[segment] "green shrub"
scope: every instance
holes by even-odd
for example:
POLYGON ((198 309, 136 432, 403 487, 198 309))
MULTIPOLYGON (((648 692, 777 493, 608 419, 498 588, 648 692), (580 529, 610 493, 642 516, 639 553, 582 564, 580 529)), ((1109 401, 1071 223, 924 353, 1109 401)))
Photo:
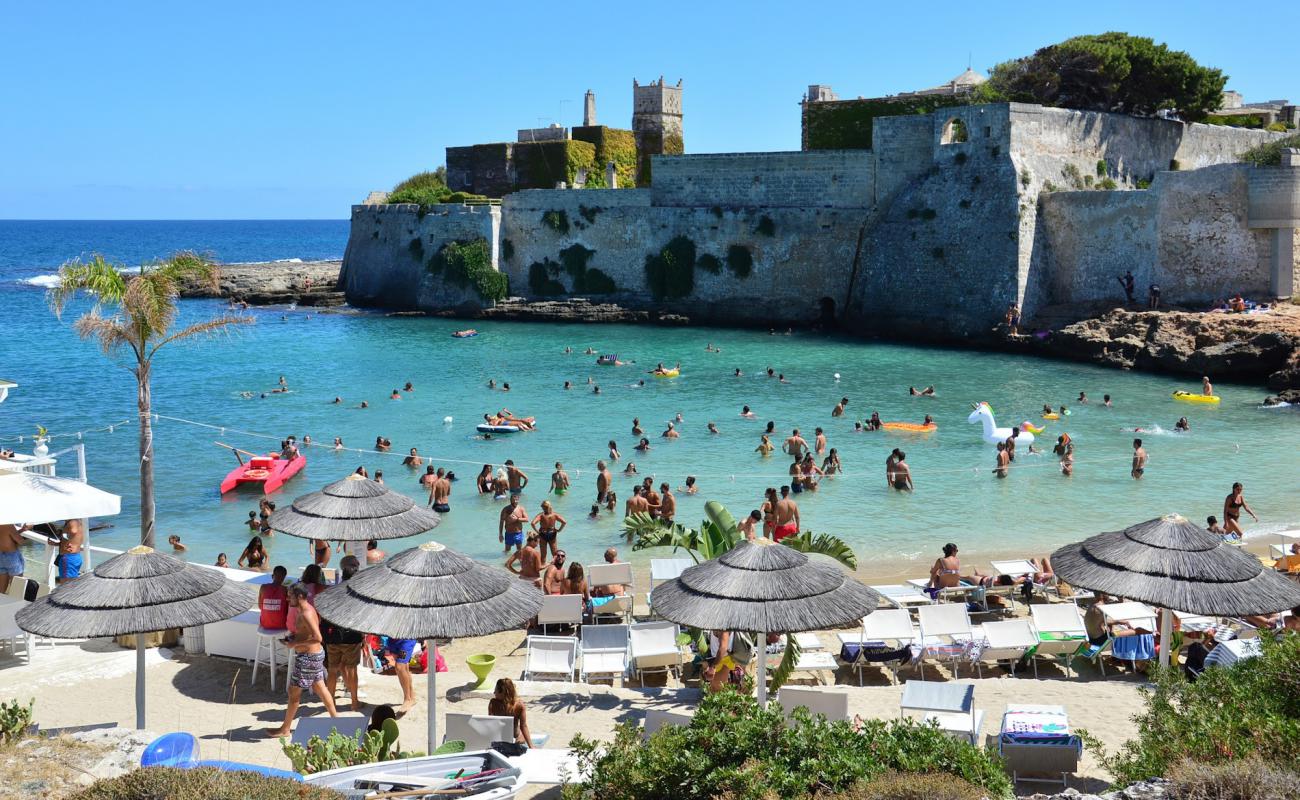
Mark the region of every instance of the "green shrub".
POLYGON ((543 224, 562 235, 568 233, 570 228, 569 222, 566 211, 562 210, 550 210, 543 213, 541 220, 543 224))
MULTIPOLYGON (((1179 160, 1171 158, 1169 166, 1169 171, 1179 171, 1181 168, 1181 164, 1179 160)), ((1242 160, 1250 160, 1246 157, 1246 153, 1241 155, 1242 160)), ((1280 158, 1280 152, 1279 154, 1279 160, 1280 158)))
POLYGON ((599 207, 588 207, 584 205, 579 205, 579 215, 590 224, 594 224, 596 217, 603 209, 599 207))
POLYGON ((1232 115, 1210 116, 1202 120, 1207 124, 1247 128, 1258 129, 1264 127, 1262 117, 1258 115, 1244 114, 1232 115))
POLYGON ((1263 652, 1259 657, 1237 662, 1228 668, 1206 669, 1195 683, 1188 683, 1177 670, 1157 670, 1150 688, 1142 688, 1144 708, 1136 717, 1138 737, 1125 743, 1113 757, 1102 754, 1102 762, 1120 785, 1167 773, 1173 765, 1184 758, 1204 762, 1220 762, 1257 757, 1273 764, 1297 764, 1300 758, 1300 635, 1260 636, 1263 652))
POLYGON ((715 218, 720 219, 723 217, 723 209, 719 206, 715 205, 710 208, 710 212, 715 218))
POLYGON ((1139 179, 1136 183, 1136 188, 1141 190, 1150 189, 1151 181, 1147 179, 1139 179))
POLYGON ((529 268, 529 287, 532 294, 536 296, 558 296, 566 293, 564 285, 555 279, 562 267, 548 258, 541 262, 533 262, 529 268))
POLYGON ((923 220, 929 221, 935 219, 937 216, 937 212, 931 208, 921 209, 920 216, 923 220))
POLYGON ((656 299, 678 298, 690 295, 694 288, 694 270, 696 262, 696 247, 693 241, 684 236, 676 236, 657 254, 653 254, 646 257, 645 269, 648 288, 656 299))
POLYGON ((777 703, 761 710, 752 698, 730 690, 705 695, 688 725, 664 727, 643 743, 639 726, 632 722, 618 726, 613 742, 603 743, 576 736, 571 743, 581 770, 590 776, 586 783, 566 785, 562 796, 568 800, 704 800, 723 797, 733 800, 825 797, 849 790, 893 770, 911 774, 940 772, 958 776, 995 798, 1010 797, 1011 784, 998 760, 983 750, 950 737, 935 728, 906 720, 866 721, 857 731, 848 723, 814 719, 801 709, 788 721, 777 703))
POLYGON ((1072 163, 1067 163, 1062 169, 1063 177, 1068 181, 1070 186, 1076 190, 1081 190, 1084 186, 1084 178, 1078 167, 1072 163))
POLYGON ((1281 766, 1266 763, 1256 758, 1242 760, 1211 764, 1183 761, 1175 765, 1168 776, 1170 783, 1166 790, 1167 800, 1286 800, 1300 795, 1300 773, 1281 766))
POLYGON ((34 715, 34 697, 23 706, 17 699, 10 701, 0 701, 0 743, 11 744, 22 738, 32 724, 34 715))
POLYGON ((501 257, 505 260, 509 260, 513 259, 514 253, 514 245, 510 239, 502 239, 501 244, 501 257))
POLYGON ((1022 187, 1028 188, 1031 182, 1031 175, 1027 169, 1023 169, 1020 176, 1020 180, 1022 187))
POLYGON ((342 800, 343 795, 331 790, 285 779, 268 777, 249 772, 230 772, 209 768, 183 769, 167 767, 150 767, 135 770, 114 778, 100 780, 83 790, 73 794, 69 800, 251 800, 342 800))
POLYGON ((438 171, 426 171, 418 173, 398 183, 389 194, 386 202, 390 204, 407 203, 414 203, 424 206, 445 202, 445 198, 452 193, 445 183, 445 169, 438 171))
POLYGON ((609 294, 618 291, 617 287, 613 279, 601 270, 594 268, 590 268, 585 272, 583 282, 583 292, 591 294, 609 294))
POLYGON ((775 224, 770 216, 763 215, 760 219, 755 228, 755 233, 770 237, 775 236, 775 224))
POLYGON ((1265 127, 1266 130, 1272 132, 1283 132, 1291 128, 1287 125, 1289 124, 1280 121, 1276 121, 1271 123, 1265 127))
POLYGON ((1100 189, 1110 191, 1117 189, 1118 185, 1116 181, 1110 177, 1106 177, 1097 183, 1097 187, 1100 189))
POLYGON ((1300 147, 1300 134, 1297 134, 1259 145, 1244 152, 1239 155, 1239 160, 1258 166, 1280 166, 1282 154, 1283 149, 1300 147))
POLYGON ((442 276, 445 280, 462 287, 472 286, 483 300, 499 301, 508 296, 508 280, 505 275, 492 267, 490 249, 486 239, 480 238, 472 240, 448 242, 430 259, 426 267, 430 273, 442 276))
POLYGON ((1106 177, 1108 174, 1108 167, 1107 163, 1104 159, 1100 159, 1096 162, 1096 166, 1095 170, 1098 177, 1106 177))
POLYGON ((751 251, 746 245, 734 244, 729 247, 726 258, 727 267, 737 278, 746 278, 752 273, 753 257, 751 251))
POLYGON ((983 800, 986 796, 986 791, 957 776, 941 772, 917 774, 891 771, 869 781, 857 784, 846 791, 827 796, 819 796, 819 800, 983 800))
POLYGON ((967 153, 963 151, 964 152, 958 152, 954 157, 954 162, 958 165, 962 165, 966 163, 968 159, 967 153))
POLYGON ((868 149, 872 147, 873 125, 875 118, 930 113, 941 107, 967 105, 971 101, 963 96, 924 95, 919 97, 872 100, 849 100, 821 103, 806 103, 803 107, 803 126, 807 134, 809 150, 857 149, 868 149))
POLYGON ((424 249, 423 242, 421 237, 415 237, 408 244, 408 251, 414 260, 419 261, 424 261, 424 249))
POLYGON ((962 199, 959 203, 959 207, 963 209, 969 209, 973 202, 969 199, 962 199))
POLYGON ((718 257, 711 254, 704 254, 699 257, 697 261, 698 266, 712 274, 719 274, 723 267, 722 262, 718 257))

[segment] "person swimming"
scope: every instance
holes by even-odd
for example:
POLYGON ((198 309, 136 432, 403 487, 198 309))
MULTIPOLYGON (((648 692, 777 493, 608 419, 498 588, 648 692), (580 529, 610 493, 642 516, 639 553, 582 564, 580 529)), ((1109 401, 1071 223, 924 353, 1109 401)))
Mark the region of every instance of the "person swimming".
POLYGON ((756 415, 754 414, 748 405, 744 405, 739 415, 745 418, 755 418, 756 415))
POLYGON ((935 396, 935 391, 933 386, 929 386, 920 391, 916 390, 914 386, 909 386, 909 394, 912 396, 935 396))

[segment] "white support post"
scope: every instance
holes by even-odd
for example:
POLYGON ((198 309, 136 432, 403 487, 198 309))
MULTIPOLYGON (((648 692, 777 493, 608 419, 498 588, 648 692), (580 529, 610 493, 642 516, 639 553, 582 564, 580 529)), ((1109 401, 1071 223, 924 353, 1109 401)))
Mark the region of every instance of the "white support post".
POLYGON ((425 645, 427 660, 427 678, 428 682, 427 713, 427 754, 432 754, 437 745, 436 701, 437 645, 435 640, 427 639, 425 645))

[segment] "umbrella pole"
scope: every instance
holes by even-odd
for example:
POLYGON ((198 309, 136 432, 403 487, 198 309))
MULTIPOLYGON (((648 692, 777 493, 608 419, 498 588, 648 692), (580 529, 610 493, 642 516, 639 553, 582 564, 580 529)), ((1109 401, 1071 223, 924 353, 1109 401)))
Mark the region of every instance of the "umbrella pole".
POLYGON ((436 675, 437 645, 434 640, 430 639, 426 641, 428 693, 427 704, 427 753, 431 755, 436 747, 437 732, 436 717, 436 675))
POLYGON ((137 633, 135 637, 136 651, 136 668, 135 687, 136 709, 136 729, 141 731, 145 729, 145 639, 145 633, 137 633))
POLYGON ((1162 667, 1169 667, 1171 662, 1172 655, 1171 651, 1173 642, 1172 625, 1172 613, 1167 609, 1162 609, 1160 615, 1161 619, 1160 626, 1160 645, 1159 662, 1162 667))
POLYGON ((760 709, 766 707, 767 701, 767 663, 766 640, 767 635, 765 619, 758 634, 758 640, 756 644, 759 650, 759 664, 757 684, 757 698, 760 709))

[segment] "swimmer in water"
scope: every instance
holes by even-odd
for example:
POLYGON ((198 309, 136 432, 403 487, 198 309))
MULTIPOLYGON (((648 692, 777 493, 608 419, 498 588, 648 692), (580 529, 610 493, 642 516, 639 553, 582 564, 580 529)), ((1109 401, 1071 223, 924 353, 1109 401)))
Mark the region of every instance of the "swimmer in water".
POLYGON ((849 401, 848 397, 843 397, 839 403, 834 407, 831 413, 831 417, 840 417, 842 416, 849 401))
POLYGON ((342 450, 344 447, 344 443, 340 437, 334 437, 333 446, 333 450, 342 450))
POLYGON ((341 397, 337 396, 333 399, 332 404, 338 405, 337 404, 342 404, 342 400, 341 397))
POLYGON ((721 433, 713 422, 709 422, 706 427, 708 432, 716 435, 721 433))
POLYGON ((735 368, 734 373, 734 377, 741 377, 743 374, 741 370, 739 368, 735 368))
POLYGON ((669 422, 665 431, 661 435, 662 438, 671 439, 679 438, 680 434, 676 430, 673 422, 669 422))
POLYGON ((599 518, 600 512, 600 506, 594 503, 591 507, 588 517, 589 520, 594 520, 599 518))
POLYGON ((740 413, 740 417, 752 419, 756 416, 751 410, 749 406, 745 405, 740 413))
POLYGON ((1103 403, 1104 407, 1108 408, 1112 408, 1111 396, 1108 394, 1103 394, 1103 403))
POLYGON ((571 388, 571 382, 566 380, 563 385, 563 389, 566 390, 570 390, 571 388))
POLYGON ((698 493, 698 488, 695 476, 687 476, 684 487, 680 487, 678 491, 684 494, 693 495, 698 493))
POLYGON ((877 431, 882 429, 883 423, 879 416, 878 412, 873 411, 871 416, 865 426, 868 431, 877 431))
POLYGON ((1213 387, 1207 375, 1202 378, 1202 395, 1207 396, 1213 396, 1213 387))
POLYGON ((1188 420, 1185 416, 1179 419, 1174 426, 1174 430, 1180 432, 1188 432, 1190 428, 1188 420))
POLYGON ((932 397, 935 396, 935 391, 933 386, 929 386, 924 389, 919 391, 914 388, 916 387, 909 387, 909 394, 912 396, 928 396, 932 397))
POLYGON ((632 428, 631 433, 635 436, 641 436, 644 432, 640 426, 639 418, 634 418, 632 422, 632 428))
POLYGON ((760 444, 755 448, 755 452, 759 452, 763 458, 770 457, 775 449, 768 436, 765 433, 761 438, 760 444))
POLYGON ((391 400, 401 400, 401 396, 397 388, 392 390, 390 397, 391 400))
POLYGON ((564 470, 562 463, 557 461, 555 464, 555 470, 551 477, 551 491, 558 496, 564 495, 568 490, 570 483, 569 477, 564 470))
POLYGON ((1087 397, 1085 392, 1081 391, 1078 398, 1077 398, 1076 402, 1080 404, 1087 404, 1089 401, 1087 397))
POLYGON ((600 388, 598 385, 593 385, 593 392, 591 393, 598 395, 601 393, 600 388))
POLYGON ((408 381, 403 388, 405 392, 410 392, 414 390, 412 382, 408 381))
POLYGON ((368 402, 363 400, 360 404, 358 408, 364 409, 369 408, 368 402))
POLYGON ((651 445, 648 439, 643 437, 640 440, 634 449, 640 452, 646 452, 651 449, 651 445))
POLYGON ((638 474, 637 468, 634 462, 629 462, 626 466, 623 474, 627 475, 638 474))
POLYGON ((683 416, 681 412, 678 412, 675 416, 675 423, 680 424, 684 422, 683 416))
POLYGON ((778 380, 780 383, 787 384, 789 383, 786 379, 783 373, 778 375, 778 380))
POLYGON ((492 389, 496 389, 496 383, 494 379, 490 379, 487 383, 487 388, 492 389))

